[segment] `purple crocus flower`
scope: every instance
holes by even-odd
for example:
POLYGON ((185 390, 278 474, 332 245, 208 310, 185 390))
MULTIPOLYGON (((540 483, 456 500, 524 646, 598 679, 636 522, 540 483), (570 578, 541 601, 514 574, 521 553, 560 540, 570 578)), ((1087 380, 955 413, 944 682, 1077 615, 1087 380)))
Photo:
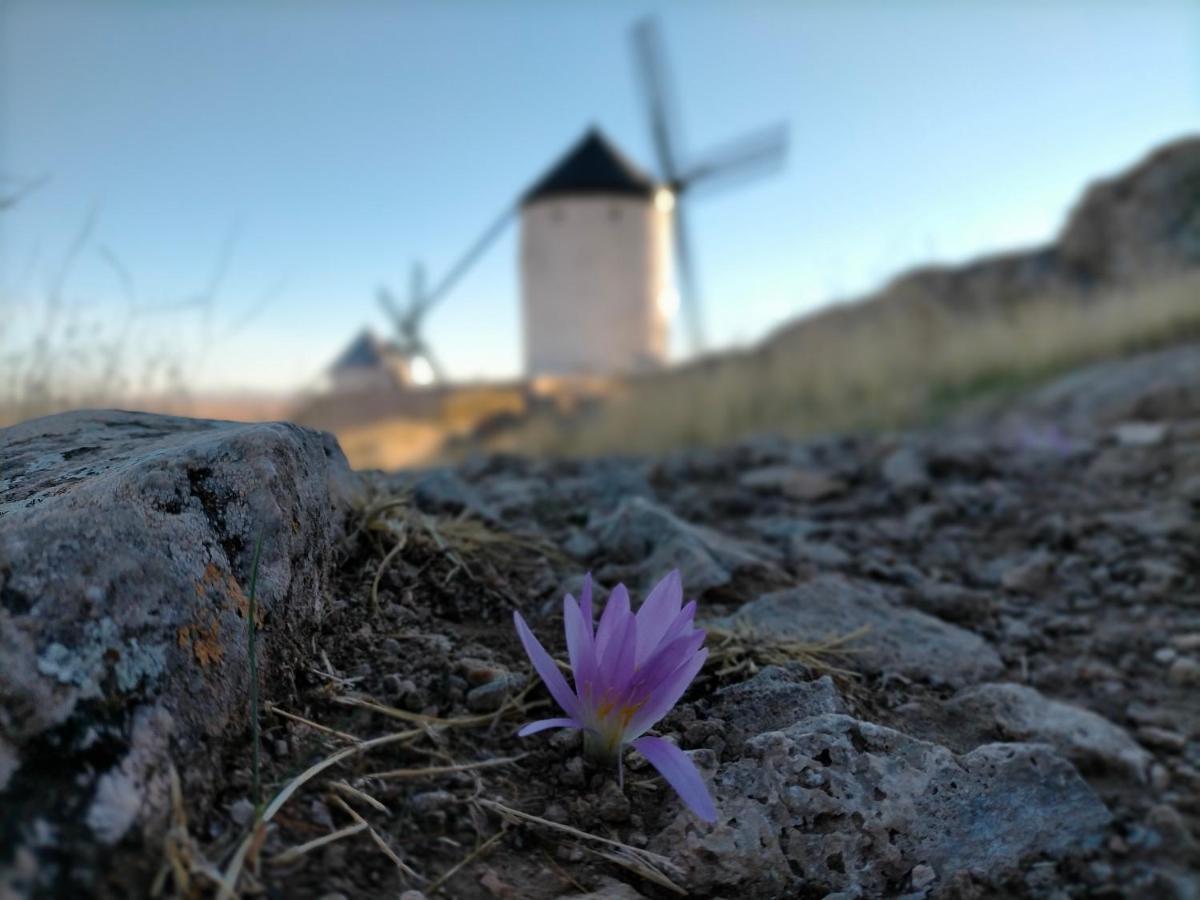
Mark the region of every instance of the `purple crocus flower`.
POLYGON ((682 607, 682 587, 679 571, 672 571, 650 592, 636 614, 631 612, 628 590, 621 584, 612 591, 597 627, 593 628, 591 578, 585 578, 579 603, 569 593, 564 600, 565 635, 575 684, 574 691, 518 612, 513 615, 521 642, 548 690, 567 716, 527 723, 518 733, 521 737, 551 728, 582 729, 586 753, 598 761, 616 764, 622 775, 621 753, 626 745, 632 745, 657 769, 692 811, 706 821, 716 821, 716 811, 705 785, 691 761, 677 746, 661 738, 642 735, 670 711, 703 666, 708 651, 701 648, 706 633, 694 627, 695 600, 682 607))

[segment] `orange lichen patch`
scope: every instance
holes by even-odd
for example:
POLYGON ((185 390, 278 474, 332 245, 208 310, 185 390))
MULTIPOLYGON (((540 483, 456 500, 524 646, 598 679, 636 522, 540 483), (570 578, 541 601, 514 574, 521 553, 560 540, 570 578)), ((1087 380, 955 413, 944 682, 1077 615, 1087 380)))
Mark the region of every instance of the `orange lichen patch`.
MULTIPOLYGON (((224 577, 228 594, 233 600, 240 616, 244 619, 248 618, 250 606, 249 599, 237 581, 231 573, 224 577)), ((265 618, 263 607, 260 603, 256 608, 255 615, 255 626, 262 626, 265 618)))
POLYGON ((177 632, 179 647, 190 648, 197 662, 203 667, 220 662, 224 652, 218 638, 219 623, 216 617, 209 612, 206 622, 199 622, 180 627, 177 632))
MULTIPOLYGON (((201 597, 211 596, 210 592, 215 591, 216 597, 224 608, 237 612, 243 620, 249 616, 249 599, 237 580, 232 574, 223 572, 215 563, 209 562, 206 567, 202 576, 195 584, 196 594, 201 597)), ((256 625, 262 626, 266 617, 264 611, 260 604, 256 611, 256 625)))

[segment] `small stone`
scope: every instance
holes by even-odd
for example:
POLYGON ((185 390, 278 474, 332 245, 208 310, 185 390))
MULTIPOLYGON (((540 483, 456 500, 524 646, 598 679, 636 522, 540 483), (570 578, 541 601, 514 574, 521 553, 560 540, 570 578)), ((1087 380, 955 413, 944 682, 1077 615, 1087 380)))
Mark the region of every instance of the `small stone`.
POLYGON ((1154 652, 1153 659, 1161 665, 1167 665, 1171 663, 1176 659, 1178 655, 1176 650, 1170 647, 1163 647, 1154 652))
POLYGON ((388 638, 383 641, 382 646, 384 652, 387 656, 396 657, 400 656, 402 647, 400 642, 394 638, 388 638))
POLYGON ((1151 768, 1150 773, 1150 781, 1152 786, 1159 791, 1164 791, 1170 786, 1171 780, 1170 773, 1166 766, 1156 762, 1151 768))
POLYGON ((317 900, 348 900, 347 895, 339 891, 322 894, 317 900))
POLYGON ((935 881, 937 876, 933 867, 925 864, 919 864, 912 869, 910 875, 912 887, 916 890, 920 890, 926 887, 935 881))
POLYGON ((413 795, 410 801, 410 807, 416 812, 421 815, 437 811, 454 802, 454 795, 444 790, 435 790, 420 793, 413 795))
POLYGON ((895 450, 886 457, 881 466, 881 473, 890 486, 897 491, 915 491, 926 487, 929 481, 929 475, 924 461, 918 451, 910 445, 903 445, 895 450))
POLYGON ((286 758, 290 752, 290 748, 288 742, 284 739, 276 739, 273 745, 274 756, 278 759, 286 758))
POLYGON ((1049 554, 1038 551, 1004 570, 1000 577, 1001 585, 1008 590, 1019 592, 1034 592, 1045 586, 1054 570, 1054 560, 1049 554))
POLYGON ((1161 444, 1167 436, 1168 430, 1167 424, 1158 422, 1126 422, 1115 427, 1112 434, 1118 445, 1126 447, 1149 447, 1161 444))
POLYGON ((1142 744, 1159 749, 1174 752, 1180 752, 1186 744, 1186 738, 1177 732, 1154 726, 1140 726, 1137 731, 1138 737, 1142 744))
POLYGON ((415 889, 410 889, 400 893, 398 900, 427 900, 427 895, 420 891, 415 889))
POLYGON ((1182 656, 1174 660, 1167 673, 1168 681, 1173 684, 1183 686, 1200 685, 1200 662, 1190 657, 1182 656))
POLYGON ((1171 645, 1177 650, 1183 652, 1190 652, 1200 650, 1200 632, 1191 632, 1176 636, 1171 639, 1171 645))
POLYGON ((243 798, 236 801, 232 804, 229 811, 230 817, 235 824, 243 828, 248 827, 254 817, 254 804, 248 799, 243 798))
POLYGON ((615 781, 609 780, 601 791, 596 806, 596 813, 605 821, 615 823, 624 822, 629 818, 630 810, 629 800, 615 781))
POLYGON ((466 698, 467 707, 471 711, 477 713, 493 712, 501 708, 507 698, 521 689, 526 684, 526 676, 519 674, 507 673, 470 690, 466 698))
POLYGON ((415 685, 411 680, 402 678, 399 674, 392 673, 384 677, 383 681, 386 694, 390 697, 399 699, 404 697, 415 690, 415 685))
POLYGON ((561 781, 565 784, 576 787, 582 787, 586 782, 586 776, 584 770, 584 762, 582 757, 576 756, 568 761, 560 777, 561 781))
POLYGON ((582 744, 582 737, 581 732, 575 729, 558 729, 549 740, 549 744, 556 752, 563 753, 567 753, 579 750, 582 744))
POLYGON ((739 485, 766 494, 781 494, 792 499, 813 502, 832 497, 845 492, 845 486, 843 482, 820 471, 785 465, 764 467, 747 472, 739 478, 739 485))

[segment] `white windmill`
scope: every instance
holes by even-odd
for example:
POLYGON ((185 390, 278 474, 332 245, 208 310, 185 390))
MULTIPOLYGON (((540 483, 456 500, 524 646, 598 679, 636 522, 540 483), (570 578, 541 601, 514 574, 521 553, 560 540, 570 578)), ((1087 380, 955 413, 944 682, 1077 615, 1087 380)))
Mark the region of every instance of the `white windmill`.
POLYGON ((706 339, 685 203, 694 190, 758 174, 783 164, 788 136, 785 125, 774 125, 738 139, 696 160, 684 157, 677 110, 656 19, 639 20, 632 32, 634 56, 658 167, 657 181, 637 169, 599 131, 591 130, 521 198, 521 278, 527 374, 632 371, 659 366, 667 359, 670 318, 680 299, 692 351, 702 351, 706 339))

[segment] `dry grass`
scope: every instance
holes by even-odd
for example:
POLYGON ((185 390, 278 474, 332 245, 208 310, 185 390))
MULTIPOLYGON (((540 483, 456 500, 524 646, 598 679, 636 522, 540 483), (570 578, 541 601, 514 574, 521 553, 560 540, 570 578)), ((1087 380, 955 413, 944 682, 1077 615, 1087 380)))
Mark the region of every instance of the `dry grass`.
POLYGON ((854 642, 869 629, 865 626, 847 634, 816 640, 809 640, 769 633, 740 624, 728 629, 705 624, 709 656, 704 669, 719 678, 747 678, 753 675, 763 666, 799 663, 810 669, 845 677, 857 677, 857 673, 837 665, 855 652, 854 642))
POLYGON ((549 416, 537 417, 506 437, 503 449, 533 454, 591 455, 618 452, 655 453, 683 446, 716 445, 764 431, 800 437, 837 431, 906 426, 935 418, 971 398, 1009 391, 1086 362, 1189 339, 1200 333, 1200 277, 1193 274, 1088 299, 1047 296, 1024 301, 990 317, 953 314, 946 305, 911 297, 903 303, 864 304, 835 309, 781 335, 756 352, 710 359, 666 374, 630 382, 598 413, 567 422, 549 416))

